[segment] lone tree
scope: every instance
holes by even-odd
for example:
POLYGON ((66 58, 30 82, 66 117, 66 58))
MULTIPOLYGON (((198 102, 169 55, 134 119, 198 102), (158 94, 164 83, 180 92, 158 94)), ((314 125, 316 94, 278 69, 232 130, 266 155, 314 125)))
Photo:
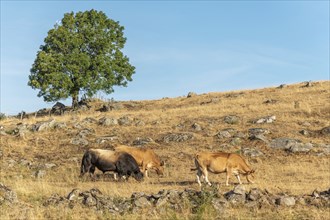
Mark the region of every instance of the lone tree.
POLYGON ((90 97, 94 95, 99 91, 103 91, 107 94, 114 92, 113 86, 127 86, 127 82, 132 80, 132 76, 135 72, 135 67, 130 64, 128 58, 120 51, 123 49, 126 39, 123 34, 124 27, 117 22, 108 18, 103 12, 94 10, 75 13, 66 13, 61 21, 55 24, 54 28, 49 31, 47 36, 44 40, 45 45, 41 45, 31 69, 28 85, 35 89, 39 89, 38 97, 43 97, 45 102, 52 102, 72 97, 72 107, 76 108, 78 105, 79 94, 81 93, 90 97))

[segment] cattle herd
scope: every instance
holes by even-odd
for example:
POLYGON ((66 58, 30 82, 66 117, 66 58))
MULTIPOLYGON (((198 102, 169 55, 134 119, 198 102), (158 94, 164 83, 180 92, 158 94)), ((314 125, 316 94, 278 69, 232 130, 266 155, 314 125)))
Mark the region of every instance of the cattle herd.
MULTIPOLYGON (((114 172, 114 178, 117 179, 117 175, 121 178, 128 178, 131 176, 138 181, 143 180, 143 176, 148 177, 148 170, 151 169, 155 170, 158 175, 163 175, 164 171, 164 164, 152 149, 146 149, 126 146, 124 145, 115 145, 114 150, 98 149, 90 149, 85 152, 82 159, 80 176, 84 176, 84 174, 89 173, 92 179, 96 168, 97 168, 104 173, 110 171, 114 172)), ((211 152, 200 152, 194 155, 195 167, 190 170, 197 170, 197 181, 200 186, 202 185, 201 180, 205 180, 208 185, 212 186, 208 178, 208 172, 217 174, 226 172, 226 185, 229 185, 229 179, 231 175, 235 176, 240 184, 242 184, 239 174, 244 175, 249 183, 253 183, 250 176, 254 178, 253 174, 255 170, 251 168, 245 161, 243 157, 237 154, 220 152, 215 153, 211 152)))

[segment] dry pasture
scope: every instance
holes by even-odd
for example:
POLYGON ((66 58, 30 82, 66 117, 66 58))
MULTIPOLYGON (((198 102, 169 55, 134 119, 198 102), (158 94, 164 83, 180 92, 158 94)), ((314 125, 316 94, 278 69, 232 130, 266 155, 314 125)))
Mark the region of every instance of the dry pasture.
MULTIPOLYGON (((242 153, 242 148, 249 148, 261 151, 264 155, 256 157, 244 156, 250 165, 257 170, 254 184, 247 185, 245 178, 241 178, 247 189, 255 188, 266 189, 271 192, 298 195, 311 194, 315 189, 326 190, 330 188, 330 153, 324 153, 324 149, 330 145, 330 136, 318 133, 322 128, 330 126, 330 81, 313 82, 311 87, 304 87, 303 83, 292 84, 282 88, 273 87, 260 89, 225 92, 216 92, 189 97, 165 98, 158 100, 115 102, 120 108, 106 112, 95 111, 103 106, 103 101, 95 100, 91 103, 92 109, 70 113, 60 116, 47 116, 40 118, 31 117, 26 119, 8 118, 0 121, 3 128, 1 136, 1 182, 16 192, 21 205, 1 205, 1 219, 165 219, 218 218, 215 213, 207 209, 199 217, 187 210, 183 213, 168 213, 164 216, 156 214, 151 216, 147 214, 117 216, 82 207, 69 208, 53 207, 44 207, 42 203, 54 193, 65 196, 74 188, 85 190, 97 187, 104 194, 116 197, 129 197, 135 192, 156 193, 163 189, 182 189, 190 188, 200 190, 196 180, 196 173, 189 170, 194 166, 193 155, 199 151, 220 151, 242 153), (143 146, 153 149, 166 164, 164 177, 158 177, 155 172, 149 172, 150 178, 141 183, 131 179, 126 182, 117 182, 109 178, 99 178, 95 181, 79 178, 81 157, 87 148, 111 148, 111 144, 118 142, 132 146, 134 141, 149 138, 154 140, 143 146), (264 136, 269 140, 283 137, 299 139, 304 143, 313 143, 313 149, 307 153, 291 153, 284 150, 271 149, 266 142, 259 140, 250 140, 247 135, 250 128, 263 128, 272 131, 264 136), (46 121, 51 118, 60 123, 65 123, 65 127, 36 132, 29 131, 20 136, 10 134, 20 125, 31 126, 41 121, 46 121), (102 117, 117 118, 128 117, 131 121, 130 125, 103 126, 98 123, 102 117), (234 129, 244 135, 239 138, 217 138, 217 132, 229 128, 234 129), (180 142, 164 140, 170 134, 192 134, 194 138, 180 142), (72 140, 84 129, 91 131, 83 138, 88 141, 87 145, 73 144, 72 140), (276 116, 274 123, 252 124, 251 120, 272 115, 276 116), (224 123, 224 117, 232 115, 238 116, 239 120, 233 124, 224 123), (47 172, 40 178, 36 178, 34 174, 38 169, 47 172), (115 137, 114 140, 96 141, 101 137, 115 137), (308 130, 311 135, 301 135, 300 130, 308 130), (44 164, 55 164, 54 168, 44 168, 44 164), (192 126, 196 123, 201 126, 201 130, 197 130, 192 126)), ((330 219, 330 208, 305 207, 297 205, 292 208, 281 207, 268 209, 228 208, 221 218, 236 219, 249 219, 253 218, 266 219, 330 219)), ((219 192, 228 192, 238 181, 232 176, 230 186, 225 186, 225 174, 210 174, 209 181, 218 184, 219 192)))

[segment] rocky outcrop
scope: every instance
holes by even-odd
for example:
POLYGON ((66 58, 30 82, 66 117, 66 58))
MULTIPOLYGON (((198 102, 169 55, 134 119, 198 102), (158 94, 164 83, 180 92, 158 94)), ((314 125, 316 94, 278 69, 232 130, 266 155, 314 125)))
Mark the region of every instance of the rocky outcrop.
POLYGON ((302 152, 309 152, 313 147, 314 146, 310 143, 303 143, 299 140, 290 138, 275 138, 277 139, 273 139, 270 143, 269 146, 274 149, 283 149, 293 153, 302 152))
POLYGON ((193 133, 185 132, 187 133, 171 133, 167 134, 163 137, 163 141, 166 143, 173 142, 182 142, 190 140, 194 138, 194 137, 193 133))
POLYGON ((74 189, 66 196, 61 196, 54 194, 43 203, 44 206, 48 206, 65 205, 73 208, 77 205, 98 210, 106 211, 113 214, 136 213, 147 212, 152 211, 160 213, 166 212, 168 209, 180 212, 188 207, 195 213, 203 206, 208 205, 214 208, 218 213, 229 207, 236 207, 245 206, 251 208, 276 207, 280 206, 287 207, 293 207, 298 203, 302 205, 310 205, 320 207, 329 207, 330 203, 330 189, 322 192, 315 191, 309 195, 298 196, 283 194, 272 194, 266 190, 262 190, 258 188, 253 188, 247 191, 244 185, 237 185, 231 190, 223 194, 219 192, 216 186, 210 187, 206 186, 200 192, 192 189, 186 189, 182 191, 176 190, 170 190, 164 189, 155 194, 149 194, 142 192, 133 193, 130 198, 116 198, 105 195, 99 190, 96 187, 88 191, 83 191, 79 189, 74 189))
POLYGON ((12 204, 18 202, 17 196, 16 192, 13 191, 8 187, 2 183, 0 183, 0 205, 7 203, 12 204))

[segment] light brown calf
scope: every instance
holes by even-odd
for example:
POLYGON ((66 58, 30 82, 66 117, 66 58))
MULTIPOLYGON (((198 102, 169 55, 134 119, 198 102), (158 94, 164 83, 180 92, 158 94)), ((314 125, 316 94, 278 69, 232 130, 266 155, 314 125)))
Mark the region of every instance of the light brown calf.
POLYGON ((207 183, 211 186, 211 184, 208 179, 208 171, 216 174, 226 172, 226 185, 229 185, 229 179, 231 174, 234 174, 238 180, 240 185, 242 184, 240 179, 239 174, 245 175, 249 183, 253 183, 249 178, 250 174, 253 177, 254 170, 249 167, 245 161, 240 155, 232 153, 228 153, 220 152, 216 153, 208 152, 200 152, 195 155, 195 162, 196 168, 191 170, 197 170, 197 183, 201 186, 200 178, 205 179, 207 183))
POLYGON ((134 158, 137 162, 140 167, 142 167, 141 172, 145 172, 145 176, 148 177, 148 169, 150 168, 155 170, 158 175, 163 175, 164 168, 163 170, 163 168, 164 164, 154 152, 152 149, 145 149, 141 148, 131 147, 124 145, 118 145, 114 147, 116 152, 125 152, 133 156, 134 158))

